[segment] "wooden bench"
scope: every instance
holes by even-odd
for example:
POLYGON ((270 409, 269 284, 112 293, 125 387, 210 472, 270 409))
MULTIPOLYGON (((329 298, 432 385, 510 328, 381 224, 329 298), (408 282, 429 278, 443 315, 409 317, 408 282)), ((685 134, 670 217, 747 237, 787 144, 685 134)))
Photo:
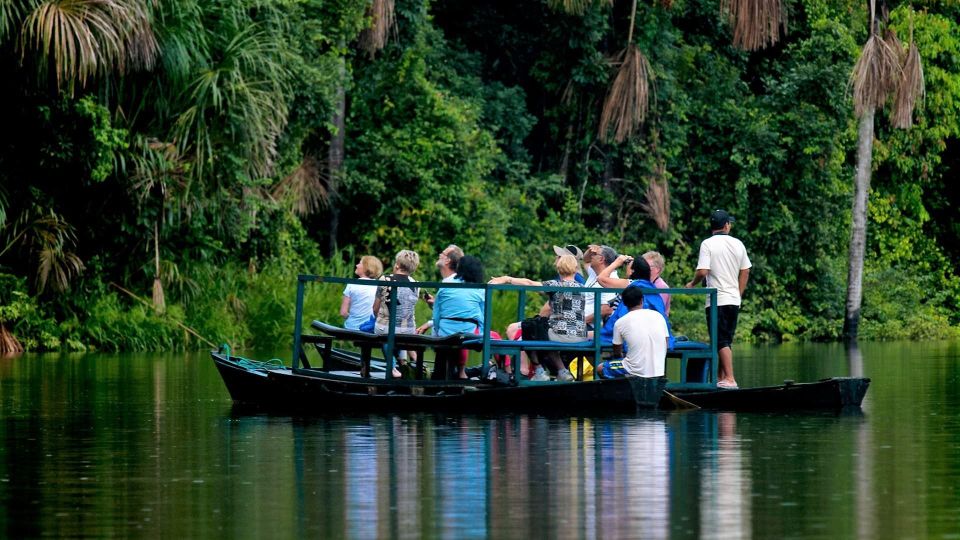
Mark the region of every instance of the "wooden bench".
MULTIPOLYGON (((330 343, 333 339, 351 342, 360 349, 361 376, 369 376, 372 349, 385 347, 388 342, 388 335, 348 329, 313 320, 310 326, 328 335, 320 337, 324 349, 318 348, 326 363, 332 345, 330 343)), ((417 353, 416 371, 416 379, 423 379, 423 353, 428 348, 446 350, 467 348, 477 350, 482 347, 482 341, 479 345, 474 343, 476 336, 472 334, 454 334, 446 336, 439 336, 416 334, 394 334, 394 349, 412 350, 417 353)))
MULTIPOLYGON (((694 382, 709 382, 710 364, 712 356, 711 346, 707 343, 692 341, 682 338, 675 340, 673 345, 667 352, 667 358, 676 358, 680 360, 680 371, 681 383, 688 383, 688 376, 694 382)), ((530 341, 518 340, 490 340, 490 353, 510 354, 517 358, 521 351, 529 350, 536 351, 579 352, 592 353, 596 359, 596 343, 592 340, 588 340, 576 342, 562 342, 543 340, 530 341)), ((612 351, 612 344, 601 343, 601 351, 612 351)), ((481 337, 473 337, 476 343, 482 345, 483 341, 481 337)), ((577 379, 581 378, 583 374, 577 373, 577 379)))

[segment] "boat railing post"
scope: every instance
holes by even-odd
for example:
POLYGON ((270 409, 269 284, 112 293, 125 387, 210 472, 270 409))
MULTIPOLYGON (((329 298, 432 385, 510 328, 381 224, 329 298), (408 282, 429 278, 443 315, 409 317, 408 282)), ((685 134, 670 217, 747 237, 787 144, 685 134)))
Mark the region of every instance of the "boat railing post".
POLYGON ((387 381, 393 378, 395 337, 396 331, 396 315, 399 292, 399 285, 395 282, 390 282, 390 291, 388 307, 389 318, 387 340, 384 348, 385 372, 384 376, 387 381))
POLYGON ((717 292, 717 288, 711 288, 709 292, 710 298, 710 330, 711 352, 711 379, 715 384, 718 379, 718 346, 717 342, 718 334, 718 317, 717 292))
MULTIPOLYGON (((594 379, 596 375, 602 356, 602 348, 600 336, 602 324, 601 305, 601 292, 596 292, 593 297, 594 301, 594 320, 593 329, 594 361, 594 379)), ((577 380, 582 380, 582 373, 583 369, 582 362, 578 362, 578 371, 577 380)))
MULTIPOLYGON (((482 341, 481 366, 481 380, 485 380, 489 371, 489 361, 491 340, 490 337, 490 330, 492 326, 492 307, 493 289, 488 286, 484 285, 484 313, 483 324, 481 330, 483 333, 482 341)), ((506 366, 498 366, 498 369, 504 370, 506 366)))
POLYGON ((295 313, 294 334, 293 336, 294 340, 292 364, 294 370, 299 368, 301 349, 301 339, 302 325, 303 307, 305 287, 305 280, 303 275, 299 275, 298 277, 295 313))

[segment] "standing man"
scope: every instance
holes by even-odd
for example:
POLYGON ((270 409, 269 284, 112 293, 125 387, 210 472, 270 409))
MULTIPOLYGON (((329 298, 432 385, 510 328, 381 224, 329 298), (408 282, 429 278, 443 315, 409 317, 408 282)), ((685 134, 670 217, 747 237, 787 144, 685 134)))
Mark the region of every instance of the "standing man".
MULTIPOLYGON (((733 370, 732 343, 736 328, 742 295, 746 288, 749 277, 749 272, 752 265, 742 242, 729 234, 735 218, 723 209, 712 212, 710 219, 712 236, 701 243, 696 273, 693 279, 685 286, 690 289, 705 280, 705 286, 717 288, 717 345, 719 360, 717 386, 723 388, 737 388, 733 370)), ((709 328, 710 305, 708 296, 706 313, 709 328)))

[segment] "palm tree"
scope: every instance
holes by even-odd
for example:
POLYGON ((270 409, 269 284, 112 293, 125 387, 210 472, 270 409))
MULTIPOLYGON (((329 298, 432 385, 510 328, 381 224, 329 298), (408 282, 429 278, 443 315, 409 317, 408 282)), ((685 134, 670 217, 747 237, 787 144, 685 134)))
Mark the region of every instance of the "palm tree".
POLYGON ((896 95, 896 104, 892 116, 895 127, 910 128, 916 98, 923 93, 923 75, 918 51, 913 43, 911 27, 911 46, 906 53, 893 31, 888 29, 881 39, 880 24, 886 22, 879 19, 876 10, 876 0, 869 0, 869 36, 851 75, 855 112, 859 117, 856 173, 848 261, 848 277, 843 334, 846 340, 857 340, 863 291, 862 286, 866 239, 868 198, 871 180, 872 156, 876 109, 883 106, 892 96, 896 95))

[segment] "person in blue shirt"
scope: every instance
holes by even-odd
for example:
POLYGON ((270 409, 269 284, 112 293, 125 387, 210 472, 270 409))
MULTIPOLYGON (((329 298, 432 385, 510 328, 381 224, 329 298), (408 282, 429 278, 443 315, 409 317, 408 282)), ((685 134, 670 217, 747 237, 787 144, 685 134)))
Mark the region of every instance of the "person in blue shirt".
MULTIPOLYGON (((485 291, 481 288, 441 288, 434 297, 432 326, 434 335, 442 337, 459 333, 476 334, 482 331, 484 322, 484 309, 485 291)), ((457 272, 452 282, 457 283, 484 283, 482 262, 476 257, 465 255, 457 263, 457 272)), ((465 370, 466 358, 457 351, 437 350, 437 367, 455 362, 458 368, 457 373, 458 378, 467 378, 465 370)), ((422 325, 418 332, 423 333, 428 325, 422 325)), ((439 379, 442 374, 435 371, 434 377, 439 379)))
MULTIPOLYGON (((615 261, 598 274, 598 282, 605 287, 611 288, 628 287, 638 287, 650 289, 656 289, 655 285, 650 281, 651 273, 651 267, 643 257, 635 258, 625 255, 619 255, 615 261), (613 271, 626 263, 627 265, 626 273, 630 278, 626 280, 609 277, 613 271)), ((669 336, 669 347, 673 348, 674 340, 664 302, 661 296, 656 293, 644 293, 642 309, 651 309, 661 314, 666 322, 669 336)), ((601 340, 604 344, 612 344, 614 326, 617 320, 629 312, 629 308, 621 301, 605 322, 600 332, 601 340)))

